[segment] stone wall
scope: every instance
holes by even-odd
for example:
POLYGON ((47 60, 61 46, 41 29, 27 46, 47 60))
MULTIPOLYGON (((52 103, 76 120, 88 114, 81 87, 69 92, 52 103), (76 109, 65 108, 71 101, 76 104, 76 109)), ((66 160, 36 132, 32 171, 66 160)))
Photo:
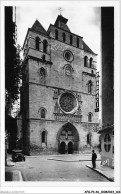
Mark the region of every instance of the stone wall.
MULTIPOLYGON (((34 120, 34 119, 30 121, 30 154, 34 153, 34 147, 41 155, 45 150, 45 153, 54 153, 54 152, 58 153, 58 142, 57 137, 58 131, 62 128, 65 123, 66 122, 49 121, 45 120, 45 121, 38 120, 34 120), (42 145, 42 141, 41 134, 43 130, 46 130, 47 134, 47 143, 46 148, 44 147, 43 149, 42 145)), ((74 123, 74 126, 77 130, 79 134, 79 150, 77 151, 91 150, 99 145, 99 135, 96 134, 98 133, 92 130, 96 128, 96 126, 95 124, 91 124, 91 127, 88 125, 84 123, 79 124, 75 123, 77 124, 74 123), (87 145, 87 135, 89 132, 90 131, 92 135, 91 139, 91 145, 89 148, 87 145)))
POLYGON ((98 146, 99 142, 99 136, 96 131, 98 124, 98 112, 95 112, 96 104, 96 66, 97 60, 95 55, 91 53, 88 53, 83 50, 83 45, 82 38, 78 37, 80 42, 79 43, 79 48, 77 48, 77 35, 73 35, 73 43, 71 46, 69 42, 70 37, 69 32, 66 32, 66 39, 65 44, 62 40, 62 30, 59 30, 59 40, 55 40, 55 28, 51 26, 49 29, 50 33, 50 37, 48 36, 33 32, 34 31, 29 30, 26 39, 24 50, 24 55, 25 59, 24 64, 24 69, 23 76, 24 74, 23 89, 23 105, 24 109, 23 114, 23 125, 22 127, 24 147, 25 153, 33 155, 33 154, 52 153, 58 153, 58 140, 57 135, 60 129, 67 123, 71 123, 79 135, 78 151, 89 150, 93 147, 98 146), (58 100, 61 94, 68 91, 73 94, 77 98, 78 102, 78 109, 72 114, 66 114, 59 109, 58 100), (86 56, 90 59, 92 56, 93 60, 93 67, 84 67, 84 56, 86 56), (69 50, 72 54, 73 60, 69 61, 64 58, 64 51, 69 50), (43 42, 45 38, 48 42, 47 53, 43 53, 43 42), (35 45, 35 40, 37 36, 40 38, 39 50, 36 50, 35 45), (43 143, 42 140, 42 132, 45 131, 47 136, 47 142, 43 143), (89 147, 87 144, 87 136, 90 131, 91 135, 91 144, 89 147), (42 107, 46 110, 45 118, 41 118, 41 112, 42 107), (90 80, 92 83, 92 90, 89 94, 88 87, 88 83, 90 80), (90 112, 92 115, 92 120, 93 121, 89 122, 88 115, 90 112), (71 69, 69 74, 67 74, 66 69, 67 65, 71 69), (45 75, 43 78, 41 75, 41 69, 44 69, 45 75), (58 106, 58 112, 55 111, 55 106, 58 106), (45 60, 42 59, 43 54, 45 55, 45 60))
POLYGON ((61 42, 63 42, 63 31, 66 35, 66 37, 65 44, 70 45, 70 34, 72 37, 73 41, 72 42, 72 46, 77 47, 77 36, 79 39, 79 48, 82 49, 83 49, 82 38, 82 37, 76 35, 70 32, 67 32, 66 30, 66 32, 61 29, 54 27, 56 26, 50 25, 49 29, 47 30, 50 31, 50 37, 55 39, 55 31, 57 28, 58 32, 58 40, 61 42))

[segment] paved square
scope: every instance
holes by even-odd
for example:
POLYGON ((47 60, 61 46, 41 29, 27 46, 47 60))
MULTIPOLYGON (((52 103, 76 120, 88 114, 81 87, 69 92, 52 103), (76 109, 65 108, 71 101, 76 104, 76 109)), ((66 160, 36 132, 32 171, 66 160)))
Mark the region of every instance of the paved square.
MULTIPOLYGON (((12 167, 7 167, 7 170, 21 170, 24 181, 80 181, 89 182, 87 181, 94 182, 109 182, 107 179, 95 172, 85 166, 85 165, 90 164, 91 164, 91 155, 67 155, 47 156, 48 155, 44 156, 26 157, 26 161, 24 162, 18 162, 12 167)), ((101 161, 97 161, 98 164, 101 161)))

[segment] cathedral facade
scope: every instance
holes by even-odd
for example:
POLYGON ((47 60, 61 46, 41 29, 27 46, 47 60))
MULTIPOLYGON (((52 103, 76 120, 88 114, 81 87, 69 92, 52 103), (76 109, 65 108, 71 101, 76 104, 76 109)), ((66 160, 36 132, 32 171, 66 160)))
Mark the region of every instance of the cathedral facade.
POLYGON ((98 81, 96 76, 97 56, 86 44, 81 36, 72 33, 67 25, 68 19, 59 14, 54 25, 50 24, 47 32, 37 19, 31 28, 29 28, 23 46, 24 55, 23 66, 23 73, 21 95, 22 130, 23 148, 25 153, 29 155, 47 153, 58 153, 62 154, 69 153, 69 154, 76 153, 99 146, 99 136, 96 131, 99 121, 99 106, 97 88, 98 81))

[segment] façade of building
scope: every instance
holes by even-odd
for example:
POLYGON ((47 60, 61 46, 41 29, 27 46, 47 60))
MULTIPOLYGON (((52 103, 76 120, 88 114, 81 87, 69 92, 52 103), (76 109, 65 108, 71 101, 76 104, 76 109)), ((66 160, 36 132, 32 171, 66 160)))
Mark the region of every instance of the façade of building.
POLYGON ((83 38, 71 32, 67 24, 68 19, 65 18, 61 15, 59 15, 56 20, 54 25, 50 24, 47 32, 37 19, 31 28, 29 28, 23 46, 24 55, 23 66, 23 76, 21 94, 22 136, 23 140, 23 149, 25 153, 30 155, 34 154, 49 153, 75 153, 80 151, 91 150, 92 147, 97 147, 99 143, 99 135, 96 130, 99 123, 99 118, 98 114, 99 106, 99 102, 97 103, 96 83, 97 81, 96 74, 97 56, 86 44, 83 40, 83 38))
POLYGON ((99 131, 101 140, 101 159, 102 165, 111 166, 109 167, 114 168, 114 7, 102 7, 101 10, 101 20, 102 48, 101 46, 102 52, 102 130, 99 131))

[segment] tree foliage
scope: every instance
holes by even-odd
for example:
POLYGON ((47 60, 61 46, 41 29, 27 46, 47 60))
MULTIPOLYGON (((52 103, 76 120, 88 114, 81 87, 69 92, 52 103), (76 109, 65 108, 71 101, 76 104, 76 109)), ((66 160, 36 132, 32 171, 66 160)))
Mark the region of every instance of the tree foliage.
POLYGON ((16 35, 16 25, 14 21, 13 23, 12 13, 13 15, 13 8, 11 7, 5 7, 5 80, 6 98, 6 105, 8 113, 9 111, 12 107, 13 103, 18 99, 18 95, 20 91, 21 70, 21 64, 20 53, 21 49, 19 45, 16 45, 16 39, 15 41, 16 35))

